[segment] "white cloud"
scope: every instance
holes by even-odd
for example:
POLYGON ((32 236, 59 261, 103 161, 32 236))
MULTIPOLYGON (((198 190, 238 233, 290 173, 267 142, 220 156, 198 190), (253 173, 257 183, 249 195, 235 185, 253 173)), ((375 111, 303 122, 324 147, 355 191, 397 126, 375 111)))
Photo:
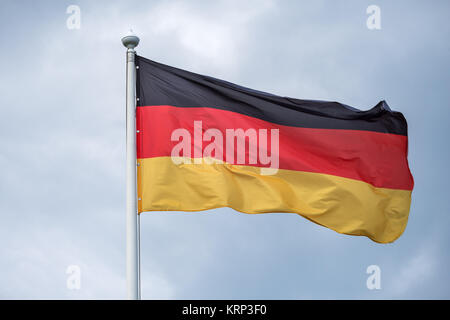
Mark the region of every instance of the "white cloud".
POLYGON ((410 296, 420 296, 421 287, 435 277, 438 264, 435 247, 432 245, 422 248, 415 253, 415 255, 408 259, 405 264, 399 266, 399 270, 391 275, 390 282, 385 286, 388 295, 397 298, 404 298, 410 296))

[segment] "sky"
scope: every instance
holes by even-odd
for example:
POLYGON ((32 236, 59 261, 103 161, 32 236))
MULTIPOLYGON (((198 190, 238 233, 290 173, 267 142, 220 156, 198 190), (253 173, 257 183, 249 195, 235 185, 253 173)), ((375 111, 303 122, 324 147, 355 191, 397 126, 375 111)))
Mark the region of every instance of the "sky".
POLYGON ((447 185, 449 180, 450 62, 450 2, 446 1, 247 1, 128 1, 1 1, 0 6, 0 109, 0 299, 122 299, 126 297, 125 274, 125 50, 120 41, 131 27, 140 38, 137 54, 153 60, 274 94, 296 98, 337 101, 366 111, 382 100, 406 116, 409 130, 409 164, 415 180, 409 222, 404 234, 392 244, 378 244, 364 237, 343 235, 315 224, 295 214, 247 215, 225 208, 196 213, 164 212, 145 213, 141 217, 141 251, 142 295, 143 299, 450 299, 450 205, 447 185), (381 29, 371 30, 366 26, 368 5, 380 7, 381 29), (76 4, 80 9, 80 29, 68 29, 66 8, 76 4), (379 266, 381 289, 369 290, 367 268, 372 265, 379 266), (80 288, 68 286, 70 265, 79 269, 80 288))

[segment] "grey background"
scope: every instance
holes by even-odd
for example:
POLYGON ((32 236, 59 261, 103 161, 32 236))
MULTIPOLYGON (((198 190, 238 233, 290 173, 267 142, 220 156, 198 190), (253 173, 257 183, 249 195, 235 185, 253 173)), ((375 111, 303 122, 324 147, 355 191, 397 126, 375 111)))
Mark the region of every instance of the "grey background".
POLYGON ((450 3, 446 1, 256 1, 119 1, 2 1, 0 5, 1 50, 0 55, 0 299, 58 298, 62 299, 125 298, 125 50, 119 41, 131 26, 141 39, 137 53, 153 60, 220 78, 256 89, 298 98, 339 101, 361 109, 368 109, 384 98, 393 109, 403 112, 409 122, 409 161, 415 180, 410 220, 405 233, 394 244, 380 245, 366 238, 341 235, 292 214, 245 215, 226 208, 202 213, 149 213, 142 216, 142 274, 143 298, 174 299, 266 298, 270 299, 339 298, 450 298, 449 277, 449 160, 449 23, 450 3), (372 264, 380 265, 382 290, 366 289, 366 268, 372 264), (71 3, 81 7, 81 30, 68 30, 66 9, 71 3), (368 30, 366 9, 371 3, 381 7, 381 30, 368 30), (66 269, 70 264, 81 267, 81 290, 68 290, 66 269))

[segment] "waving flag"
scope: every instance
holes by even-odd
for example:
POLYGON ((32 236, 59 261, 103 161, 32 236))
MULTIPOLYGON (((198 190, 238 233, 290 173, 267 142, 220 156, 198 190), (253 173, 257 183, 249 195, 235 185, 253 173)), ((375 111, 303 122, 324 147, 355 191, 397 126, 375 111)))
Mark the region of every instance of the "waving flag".
POLYGON ((366 112, 335 102, 304 100, 282 97, 246 88, 221 80, 171 67, 137 56, 137 107, 136 114, 138 211, 197 211, 223 207, 229 207, 244 213, 289 212, 298 214, 316 223, 345 234, 366 236, 377 242, 385 243, 394 241, 401 235, 407 224, 413 186, 413 179, 408 166, 407 155, 408 145, 406 120, 402 114, 391 110, 383 100, 366 112))

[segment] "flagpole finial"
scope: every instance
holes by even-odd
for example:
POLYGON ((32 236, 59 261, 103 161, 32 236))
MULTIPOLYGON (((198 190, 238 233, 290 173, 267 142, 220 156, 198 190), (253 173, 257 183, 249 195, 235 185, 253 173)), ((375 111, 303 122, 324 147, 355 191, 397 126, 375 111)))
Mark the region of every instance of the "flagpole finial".
POLYGON ((129 32, 125 37, 124 36, 121 40, 124 46, 129 49, 134 49, 139 43, 140 40, 133 32, 131 28, 129 32))

